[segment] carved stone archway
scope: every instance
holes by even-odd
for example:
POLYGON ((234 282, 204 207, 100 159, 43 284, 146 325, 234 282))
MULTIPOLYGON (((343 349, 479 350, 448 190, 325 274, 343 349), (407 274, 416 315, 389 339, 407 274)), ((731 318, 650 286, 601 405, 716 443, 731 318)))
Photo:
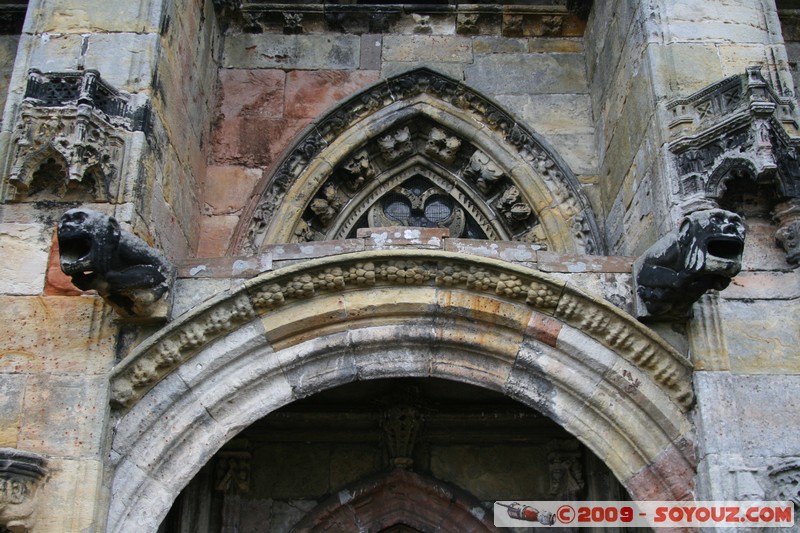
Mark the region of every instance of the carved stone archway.
POLYGON ((231 253, 256 252, 267 244, 348 237, 362 215, 404 182, 397 177, 409 170, 410 160, 438 177, 436 185, 473 223, 476 231, 455 236, 536 242, 554 251, 569 253, 602 253, 605 247, 594 214, 577 178, 546 142, 497 105, 464 84, 423 68, 386 80, 348 100, 310 126, 284 158, 274 174, 260 184, 235 233, 231 253))
POLYGON ((586 444, 612 471, 635 499, 691 499, 694 474, 692 424, 687 415, 693 401, 690 364, 647 328, 604 301, 587 296, 569 284, 533 270, 494 260, 438 251, 396 250, 339 255, 281 269, 250 280, 244 287, 215 299, 164 328, 116 366, 111 387, 117 418, 112 446, 112 475, 108 531, 155 530, 180 491, 221 446, 253 422, 298 399, 356 380, 404 377, 434 377, 463 382, 498 391, 544 413, 586 444))

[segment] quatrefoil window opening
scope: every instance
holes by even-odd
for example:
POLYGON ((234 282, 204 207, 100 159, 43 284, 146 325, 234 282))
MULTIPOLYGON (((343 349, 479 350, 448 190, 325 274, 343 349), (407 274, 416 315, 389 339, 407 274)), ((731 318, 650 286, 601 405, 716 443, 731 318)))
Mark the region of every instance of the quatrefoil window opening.
POLYGON ((429 181, 419 176, 415 176, 396 187, 373 205, 368 214, 366 222, 372 227, 395 225, 432 228, 441 227, 450 229, 452 235, 460 236, 464 231, 467 221, 463 208, 446 192, 429 181))

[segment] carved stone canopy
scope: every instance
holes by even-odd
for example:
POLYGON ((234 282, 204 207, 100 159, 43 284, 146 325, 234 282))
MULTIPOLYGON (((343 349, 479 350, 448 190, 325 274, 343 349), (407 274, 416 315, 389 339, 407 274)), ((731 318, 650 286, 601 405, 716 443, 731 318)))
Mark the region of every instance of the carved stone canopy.
POLYGON ((124 156, 131 132, 147 130, 149 108, 146 99, 118 91, 103 81, 96 70, 44 73, 32 68, 29 74, 25 95, 15 127, 12 145, 14 150, 13 161, 8 181, 15 189, 17 200, 90 201, 100 202, 113 201, 117 195, 124 156))
POLYGON ((37 490, 47 474, 44 458, 36 454, 15 449, 5 448, 0 448, 0 522, 10 531, 16 533, 30 530, 35 507, 37 490))
POLYGON ((385 81, 357 95, 317 121, 298 142, 273 174, 260 185, 262 192, 243 214, 231 252, 255 253, 265 244, 310 240, 337 239, 355 235, 357 229, 372 224, 386 225, 385 216, 395 225, 447 226, 455 236, 534 242, 555 251, 578 253, 603 253, 604 243, 589 203, 574 175, 546 143, 493 103, 461 83, 426 69, 418 69, 385 81), (428 204, 425 190, 440 189, 429 216, 423 216, 428 204))
POLYGON ((733 76, 685 98, 673 100, 667 106, 671 141, 669 145, 676 179, 675 189, 680 200, 683 213, 719 207, 730 182, 737 179, 749 180, 768 192, 775 210, 775 219, 779 227, 775 240, 787 251, 787 259, 796 265, 800 259, 797 243, 800 238, 796 210, 800 197, 800 133, 796 101, 780 94, 763 78, 760 66, 752 66, 742 75, 733 76))

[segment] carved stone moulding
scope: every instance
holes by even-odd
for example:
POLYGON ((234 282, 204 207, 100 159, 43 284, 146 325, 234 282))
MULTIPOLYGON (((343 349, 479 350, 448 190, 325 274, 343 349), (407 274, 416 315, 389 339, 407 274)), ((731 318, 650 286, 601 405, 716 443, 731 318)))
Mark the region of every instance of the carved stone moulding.
POLYGON ((123 161, 133 132, 147 131, 149 116, 149 105, 145 98, 118 91, 103 81, 98 72, 94 70, 46 73, 31 69, 25 94, 14 129, 12 141, 13 159, 8 181, 16 190, 11 199, 22 200, 91 201, 100 202, 115 201, 119 193, 123 161))
POLYGON ((0 527, 4 527, 13 533, 23 533, 31 530, 35 512, 37 491, 47 475, 46 463, 44 458, 36 454, 15 449, 5 448, 0 448, 0 527))
POLYGON ((257 317, 264 317, 287 306, 298 305, 335 294, 395 287, 432 287, 444 291, 457 290, 496 298, 544 313, 584 333, 644 370, 676 404, 687 410, 693 401, 689 363, 649 330, 609 304, 592 299, 560 281, 533 270, 483 258, 467 258, 457 253, 415 250, 383 250, 341 255, 291 266, 262 275, 247 282, 244 287, 225 297, 209 302, 192 313, 171 323, 143 344, 115 368, 112 380, 112 403, 125 411, 167 375, 216 339, 236 330, 257 317))
MULTIPOLYGON (((283 160, 274 174, 261 184, 263 191, 242 217, 231 252, 255 253, 266 243, 343 238, 368 221, 359 218, 396 186, 409 187, 396 180, 415 163, 429 184, 447 191, 455 207, 464 211, 468 228, 476 230, 472 237, 545 243, 553 250, 574 253, 604 253, 603 241, 589 203, 577 179, 551 148, 497 105, 461 83, 423 68, 391 78, 351 98, 313 125, 283 160)), ((391 225, 405 224, 400 219, 391 225)))
POLYGON ((534 6, 522 5, 518 2, 450 2, 449 5, 440 3, 374 2, 363 4, 332 2, 287 2, 214 0, 223 23, 231 26, 233 30, 254 33, 282 32, 289 33, 333 31, 347 33, 380 33, 408 27, 414 34, 431 34, 434 24, 455 27, 457 33, 467 35, 478 34, 535 37, 579 37, 583 35, 592 0, 580 0, 541 2, 534 6))

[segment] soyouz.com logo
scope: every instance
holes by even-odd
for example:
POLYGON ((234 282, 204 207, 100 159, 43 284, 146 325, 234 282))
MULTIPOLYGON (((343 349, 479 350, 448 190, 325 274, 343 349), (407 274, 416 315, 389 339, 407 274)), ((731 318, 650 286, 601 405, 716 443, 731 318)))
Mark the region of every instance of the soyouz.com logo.
POLYGON ((696 502, 674 501, 589 501, 585 502, 565 501, 497 501, 494 506, 494 526, 499 527, 626 527, 790 527, 794 525, 794 507, 791 502, 779 501, 704 501, 696 502))

